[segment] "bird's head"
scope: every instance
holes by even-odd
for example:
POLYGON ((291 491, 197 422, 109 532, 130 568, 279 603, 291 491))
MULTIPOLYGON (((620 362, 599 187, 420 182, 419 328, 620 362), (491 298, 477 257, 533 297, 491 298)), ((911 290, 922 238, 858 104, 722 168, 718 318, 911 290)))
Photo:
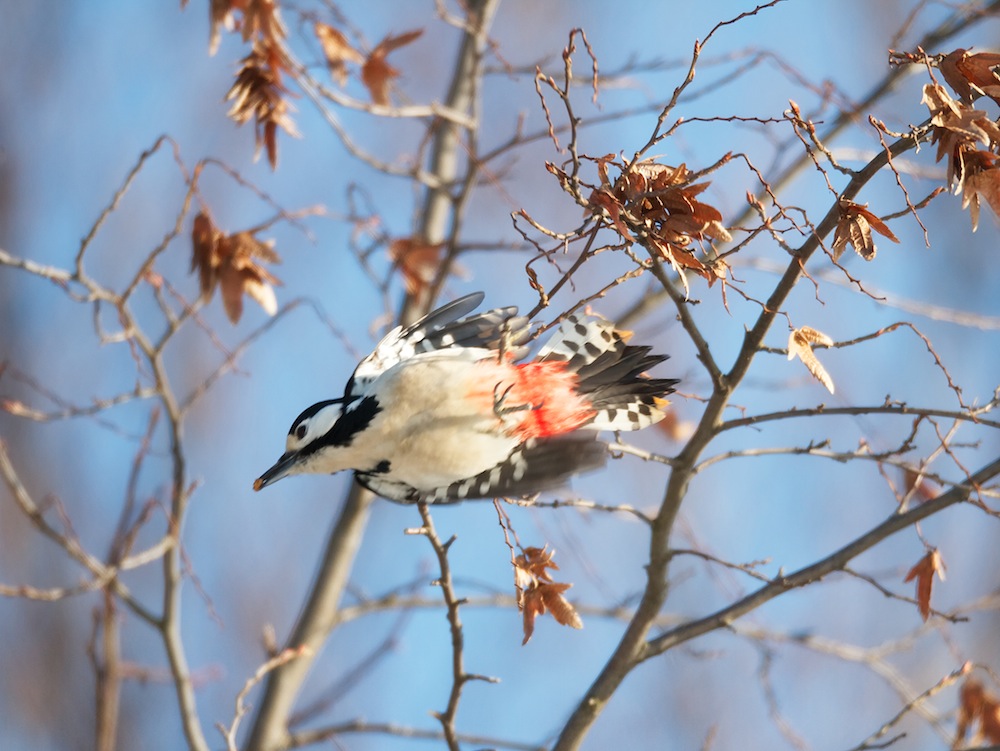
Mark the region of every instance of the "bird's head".
POLYGON ((309 407, 296 418, 288 432, 285 451, 275 464, 254 481, 253 488, 257 491, 287 476, 304 473, 336 471, 314 466, 320 462, 323 453, 321 449, 330 443, 323 440, 329 435, 343 414, 343 399, 334 399, 320 402, 309 407))

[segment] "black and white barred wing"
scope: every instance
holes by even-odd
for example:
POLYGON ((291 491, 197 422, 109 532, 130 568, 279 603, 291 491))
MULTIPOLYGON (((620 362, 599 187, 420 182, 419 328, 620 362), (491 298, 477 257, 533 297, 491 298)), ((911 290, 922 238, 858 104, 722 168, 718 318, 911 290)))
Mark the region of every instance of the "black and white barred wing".
POLYGON ((593 434, 574 433, 545 439, 531 439, 517 446, 503 462, 473 477, 435 488, 415 488, 405 483, 388 480, 376 473, 356 473, 357 480, 364 486, 380 496, 402 503, 428 502, 448 503, 471 499, 523 496, 565 485, 573 475, 602 467, 607 459, 607 446, 593 434))
POLYGON ((578 374, 578 392, 586 397, 596 412, 592 422, 580 428, 600 431, 639 430, 657 422, 664 417, 665 397, 674 390, 678 379, 645 377, 646 371, 667 359, 667 355, 652 355, 650 346, 632 346, 627 344, 628 333, 617 330, 612 322, 590 315, 571 314, 563 320, 550 340, 538 353, 537 361, 566 361, 568 369, 578 374))
POLYGON ((371 354, 362 360, 355 370, 345 389, 345 401, 349 401, 364 393, 369 385, 384 372, 398 363, 423 353, 455 347, 469 350, 480 349, 484 357, 503 347, 517 357, 523 356, 525 349, 522 345, 528 334, 528 323, 526 318, 517 315, 517 307, 504 307, 469 316, 472 311, 481 304, 485 296, 481 291, 457 299, 433 311, 408 327, 397 326, 382 339, 371 354))

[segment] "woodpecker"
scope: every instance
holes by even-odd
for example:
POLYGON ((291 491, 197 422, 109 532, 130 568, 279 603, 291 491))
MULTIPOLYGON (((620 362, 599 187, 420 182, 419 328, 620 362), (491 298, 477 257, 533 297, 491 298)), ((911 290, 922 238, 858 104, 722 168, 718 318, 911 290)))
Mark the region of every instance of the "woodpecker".
POLYGON ((563 485, 571 475, 600 467, 608 457, 607 445, 596 437, 599 431, 638 430, 664 418, 665 396, 673 391, 678 379, 644 377, 645 371, 668 358, 664 355, 651 355, 649 346, 630 346, 609 321, 590 315, 568 315, 533 359, 526 361, 529 321, 510 306, 470 315, 483 301, 484 293, 473 293, 440 307, 412 325, 393 329, 356 368, 341 397, 319 402, 305 409, 291 425, 282 457, 253 483, 256 491, 289 475, 353 470, 359 483, 380 496, 399 502, 453 502, 465 499, 525 495, 563 485))

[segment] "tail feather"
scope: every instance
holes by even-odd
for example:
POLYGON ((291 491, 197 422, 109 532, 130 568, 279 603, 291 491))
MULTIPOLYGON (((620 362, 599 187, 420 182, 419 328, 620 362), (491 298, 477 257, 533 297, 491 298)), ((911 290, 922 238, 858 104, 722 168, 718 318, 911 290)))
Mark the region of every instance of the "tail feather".
POLYGON ((564 360, 569 370, 576 373, 578 378, 577 389, 590 403, 597 414, 581 430, 637 430, 658 422, 665 416, 666 395, 673 392, 677 379, 653 379, 642 376, 646 371, 667 359, 666 355, 651 355, 649 346, 630 346, 609 321, 597 318, 570 315, 561 323, 556 333, 540 352, 538 360, 564 360))
POLYGON ((615 351, 623 341, 609 321, 590 316, 586 317, 571 315, 561 322, 555 333, 541 349, 536 357, 536 361, 565 361, 569 370, 576 372, 582 367, 596 360, 604 353, 615 351))
POLYGON ((644 378, 630 382, 603 388, 588 395, 591 403, 595 409, 600 410, 623 405, 634 399, 651 399, 662 398, 673 391, 673 386, 677 383, 677 379, 654 379, 644 378))
POLYGON ((630 381, 668 358, 663 355, 649 355, 650 347, 645 346, 639 347, 623 346, 614 351, 604 353, 592 362, 585 365, 576 371, 579 376, 581 393, 590 393, 604 386, 630 381))
POLYGON ((641 396, 622 400, 601 407, 591 422, 580 428, 598 431, 630 431, 639 430, 659 422, 667 415, 663 408, 667 403, 664 398, 657 396, 641 396))

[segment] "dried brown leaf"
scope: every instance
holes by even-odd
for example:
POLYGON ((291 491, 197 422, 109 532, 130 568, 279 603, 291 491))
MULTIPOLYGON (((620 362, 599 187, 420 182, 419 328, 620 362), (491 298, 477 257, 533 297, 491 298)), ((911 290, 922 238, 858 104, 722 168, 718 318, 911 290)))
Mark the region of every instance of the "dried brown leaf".
POLYGON ((684 247, 692 240, 708 239, 729 242, 732 238, 722 222, 722 215, 716 208, 695 198, 709 187, 709 182, 688 184, 692 172, 683 164, 675 167, 646 160, 632 165, 629 171, 621 174, 614 185, 613 194, 631 215, 642 221, 648 232, 674 247, 684 247))
POLYGON ((943 561, 937 549, 932 549, 915 565, 911 568, 903 582, 907 582, 916 579, 916 597, 919 611, 924 621, 928 620, 931 608, 930 604, 933 580, 935 573, 943 582, 945 578, 943 561))
POLYGON ((202 212, 195 217, 192 235, 192 273, 197 268, 202 299, 207 302, 213 295, 215 288, 219 286, 224 307, 231 322, 236 324, 242 316, 244 294, 252 298, 270 315, 277 313, 277 302, 273 286, 281 284, 280 280, 264 268, 260 262, 280 263, 280 256, 274 251, 272 241, 262 242, 248 232, 239 232, 232 235, 226 235, 216 228, 206 213, 202 212))
MULTIPOLYGON (((685 271, 693 271, 707 280, 710 286, 726 276, 726 263, 720 260, 701 260, 691 248, 695 241, 731 241, 732 237, 722 220, 722 214, 714 207, 696 198, 710 186, 709 182, 689 183, 693 174, 683 163, 677 166, 664 165, 651 160, 641 161, 626 167, 614 160, 614 153, 595 159, 601 183, 588 197, 587 212, 603 217, 628 242, 638 242, 637 236, 645 236, 643 243, 647 249, 667 262, 679 274, 687 295, 689 290, 685 271), (611 185, 608 173, 609 164, 622 171, 611 185)), ((569 177, 555 165, 547 163, 546 168, 558 177, 563 188, 569 189, 569 177)))
POLYGON ((515 558, 515 568, 523 572, 532 579, 537 579, 544 582, 552 582, 553 580, 547 569, 558 570, 558 566, 553 559, 556 551, 550 551, 546 548, 527 547, 515 558))
MULTIPOLYGON (((243 297, 245 286, 245 280, 244 273, 227 262, 219 268, 218 277, 220 293, 227 316, 234 325, 238 323, 242 315, 243 309, 243 297)), ((228 245, 228 237, 223 243, 228 245)))
POLYGON ((526 645, 533 634, 534 628, 535 620, 538 615, 544 614, 545 610, 545 606, 543 601, 537 590, 532 589, 523 591, 521 600, 523 637, 522 646, 526 645))
POLYGON ((259 157, 262 147, 266 148, 270 165, 274 169, 278 163, 276 134, 279 127, 295 138, 300 136, 289 113, 295 109, 285 98, 286 90, 281 81, 281 73, 285 65, 283 57, 276 45, 259 40, 254 43, 252 50, 241 62, 241 68, 234 83, 224 99, 232 103, 227 115, 240 125, 252 119, 255 123, 255 159, 259 157))
POLYGON ((259 304, 262 309, 270 316, 275 316, 278 310, 278 305, 275 291, 271 285, 250 275, 244 282, 244 290, 245 294, 259 304))
POLYGON ((392 260, 399 268, 403 276, 407 291, 411 294, 419 294, 433 281, 441 263, 441 256, 444 243, 429 244, 410 238, 402 238, 391 241, 389 248, 389 253, 392 260))
POLYGON ((990 97, 1000 104, 1000 81, 994 69, 1000 64, 1000 54, 992 53, 984 53, 970 54, 967 50, 960 48, 942 58, 939 64, 939 68, 946 81, 965 103, 972 103, 975 94, 982 94, 990 97))
POLYGON ((573 606, 563 597, 563 593, 570 588, 571 584, 554 582, 548 570, 559 570, 553 559, 555 553, 544 548, 529 547, 524 549, 514 560, 515 584, 518 590, 518 604, 522 611, 523 621, 523 638, 522 645, 526 644, 532 636, 536 617, 549 612, 558 623, 578 629, 583 627, 582 620, 573 606))
POLYGON ((592 213, 606 217, 624 239, 635 243, 635 239, 630 232, 628 226, 621 217, 623 208, 616 197, 609 191, 602 188, 592 192, 588 199, 589 207, 592 213))
POLYGON ((849 242, 864 260, 871 261, 875 256, 877 249, 872 236, 872 229, 892 241, 898 243, 898 239, 881 219, 867 209, 867 204, 863 205, 841 199, 839 203, 840 216, 834 237, 833 246, 834 259, 838 260, 849 242))
POLYGON ((681 272, 685 269, 692 270, 709 281, 713 281, 714 275, 714 270, 705 264, 686 248, 686 236, 678 234, 668 235, 669 241, 661 237, 654 238, 655 248, 663 259, 671 263, 675 270, 681 272))
POLYGON ((375 104, 389 106, 391 102, 389 94, 391 81, 400 75, 398 70, 387 63, 383 57, 377 57, 370 56, 363 65, 361 71, 361 78, 363 83, 369 91, 372 100, 375 104))
POLYGON ((561 594, 573 586, 567 583, 546 583, 538 585, 537 589, 545 606, 559 624, 569 626, 575 629, 582 629, 584 623, 575 609, 561 594))
POLYGON ((813 376, 823 384, 831 394, 835 393, 835 387, 830 375, 816 357, 812 349, 812 344, 819 344, 825 346, 830 346, 834 343, 830 337, 810 327, 806 326, 793 330, 790 334, 788 344, 788 359, 799 358, 813 376))
MULTIPOLYGON (((280 257, 274 249, 274 240, 260 241, 250 232, 244 231, 235 233, 231 237, 232 243, 233 264, 239 268, 250 268, 256 266, 255 261, 259 260, 274 264, 280 263, 280 257)), ((261 269, 263 275, 270 277, 267 272, 261 269)))
POLYGON ((615 153, 610 153, 596 159, 598 172, 601 182, 601 186, 605 188, 611 189, 612 187, 609 180, 608 171, 608 163, 614 163, 615 153))
POLYGON ((243 7, 245 0, 211 0, 209 4, 210 18, 210 32, 209 53, 211 57, 216 54, 221 38, 221 28, 230 31, 236 27, 232 12, 243 7))
POLYGON ((203 299, 207 300, 211 297, 217 280, 216 273, 218 262, 216 246, 223 233, 217 229, 208 215, 203 210, 194 218, 192 234, 193 251, 192 255, 191 272, 198 270, 200 292, 203 299))
POLYGON ((874 230, 891 241, 898 244, 899 240, 884 222, 883 220, 867 210, 867 204, 861 209, 860 213, 864 215, 874 230))
POLYGON ((997 156, 990 151, 961 151, 962 177, 959 186, 962 196, 962 209, 968 207, 973 231, 979 228, 980 199, 984 199, 996 215, 1000 217, 1000 166, 996 166, 997 156))
POLYGON ((940 84, 924 84, 921 103, 928 105, 932 119, 932 124, 939 127, 947 127, 949 121, 960 120, 962 116, 963 106, 960 102, 954 100, 940 84))
POLYGON ((995 745, 1000 743, 1000 700, 985 689, 979 680, 969 677, 961 687, 956 735, 951 748, 956 749, 963 747, 966 736, 970 728, 978 722, 979 726, 974 732, 970 742, 970 747, 980 746, 983 740, 995 745))
POLYGON ((275 0, 239 0, 233 5, 238 5, 243 8, 243 18, 241 26, 242 36, 245 42, 258 37, 271 44, 276 44, 287 36, 287 31, 280 17, 279 3, 275 0))
POLYGON ((374 103, 387 106, 391 104, 390 91, 392 81, 400 75, 400 71, 389 64, 386 59, 389 53, 412 42, 423 34, 423 29, 418 29, 395 36, 391 35, 383 39, 372 51, 365 60, 361 69, 361 78, 369 93, 374 103))
POLYGON ((317 21, 314 25, 314 31, 321 45, 332 78, 341 87, 346 86, 348 74, 347 63, 362 64, 365 60, 365 56, 353 47, 339 30, 327 24, 317 21))
POLYGON ((974 152, 977 145, 993 148, 1000 142, 1000 127, 983 111, 975 109, 951 98, 941 85, 929 84, 924 87, 923 102, 928 105, 934 127, 931 141, 938 144, 936 158, 937 162, 947 155, 947 183, 950 188, 957 181, 960 185, 965 176, 966 161, 965 156, 968 152, 974 152))

